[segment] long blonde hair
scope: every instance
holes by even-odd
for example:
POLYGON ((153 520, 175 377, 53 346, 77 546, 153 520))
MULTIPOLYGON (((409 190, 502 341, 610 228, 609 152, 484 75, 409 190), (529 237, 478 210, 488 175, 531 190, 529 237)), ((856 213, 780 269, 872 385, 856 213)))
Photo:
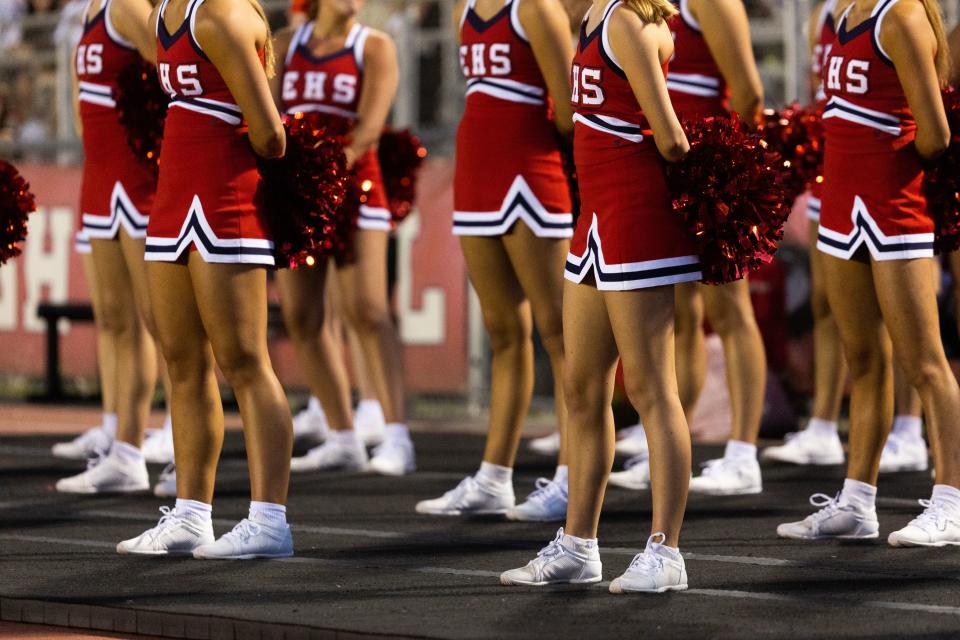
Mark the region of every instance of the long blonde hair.
POLYGON ((628 8, 637 13, 643 22, 649 24, 657 24, 677 14, 678 12, 674 5, 668 0, 624 0, 624 5, 628 8))
POLYGON ((938 77, 942 85, 945 85, 948 79, 950 70, 950 53, 942 16, 939 0, 921 0, 937 41, 937 51, 935 61, 938 77))
POLYGON ((265 71, 268 78, 272 78, 275 74, 275 67, 276 61, 273 46, 273 39, 268 19, 266 15, 265 11, 258 0, 247 0, 250 4, 257 12, 264 22, 267 30, 267 36, 264 45, 264 56, 265 60, 264 65, 265 71))

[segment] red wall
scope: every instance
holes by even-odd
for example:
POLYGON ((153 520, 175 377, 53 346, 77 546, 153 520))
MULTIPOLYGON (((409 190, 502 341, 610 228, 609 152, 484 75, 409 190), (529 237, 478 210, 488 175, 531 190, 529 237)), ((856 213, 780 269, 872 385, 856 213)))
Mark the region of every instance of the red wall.
MULTIPOLYGON (((427 161, 420 179, 418 214, 403 223, 397 233, 399 282, 395 299, 404 344, 407 382, 411 392, 461 392, 465 387, 467 366, 466 347, 466 282, 460 247, 451 233, 452 189, 452 163, 447 158, 427 161)), ((72 250, 76 222, 80 175, 79 168, 44 165, 24 165, 19 167, 37 197, 38 209, 30 219, 30 232, 23 255, 0 268, 0 374, 43 375, 45 325, 35 317, 36 304, 46 301, 85 301, 89 299, 80 256, 72 250)), ((65 375, 95 375, 95 349, 92 325, 61 325, 62 364, 65 375)), ((274 363, 283 384, 295 387, 304 386, 295 355, 286 338, 278 337, 271 344, 274 363)))

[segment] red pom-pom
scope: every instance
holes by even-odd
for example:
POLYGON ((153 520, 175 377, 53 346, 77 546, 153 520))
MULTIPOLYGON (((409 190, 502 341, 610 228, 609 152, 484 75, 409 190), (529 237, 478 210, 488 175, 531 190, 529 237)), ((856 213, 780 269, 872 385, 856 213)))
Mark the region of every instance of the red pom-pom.
POLYGON ((271 223, 271 229, 279 262, 291 268, 314 265, 320 260, 334 255, 342 249, 343 241, 338 235, 343 228, 344 203, 347 179, 342 133, 329 129, 329 124, 320 113, 298 113, 283 120, 287 135, 286 155, 281 159, 260 161, 260 170, 263 177, 260 193, 271 223))
POLYGON ((764 111, 761 129, 762 136, 767 145, 768 150, 778 153, 788 181, 785 185, 789 199, 793 200, 800 195, 813 183, 822 179, 824 139, 820 110, 814 107, 803 107, 795 103, 778 112, 771 109, 764 111))
POLYGON ((116 107, 121 125, 126 129, 128 144, 138 158, 149 166, 156 176, 159 170, 158 164, 166 114, 170 99, 161 86, 155 68, 143 60, 126 66, 117 76, 116 107))
POLYGON ((410 213, 416 194, 416 183, 419 170, 428 153, 419 139, 408 130, 395 131, 387 129, 381 136, 378 147, 378 155, 390 210, 394 221, 400 222, 410 213))
POLYGON ((21 254, 21 249, 19 245, 27 236, 27 223, 28 217, 36 208, 34 195, 30 192, 28 184, 13 165, 0 159, 0 265, 8 260, 21 254))
POLYGON ((692 149, 683 162, 667 166, 667 176, 672 198, 672 207, 693 239, 701 262, 704 283, 721 284, 741 279, 750 271, 771 261, 783 232, 782 228, 790 212, 785 186, 788 177, 777 154, 768 150, 758 133, 746 132, 736 116, 732 118, 711 118, 684 125, 692 149))
POLYGON ((951 133, 951 142, 945 154, 936 160, 932 167, 927 169, 925 179, 925 189, 929 209, 935 220, 935 247, 940 252, 952 252, 960 249, 960 90, 949 89, 942 93, 951 133))

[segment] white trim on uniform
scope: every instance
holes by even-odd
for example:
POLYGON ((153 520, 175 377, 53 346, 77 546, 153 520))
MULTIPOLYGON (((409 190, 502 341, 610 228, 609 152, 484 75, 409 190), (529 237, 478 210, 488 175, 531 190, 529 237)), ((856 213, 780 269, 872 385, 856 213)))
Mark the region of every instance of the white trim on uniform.
POLYGON ((511 4, 510 15, 511 24, 518 37, 525 42, 529 44, 529 39, 519 17, 519 8, 520 0, 507 0, 507 4, 511 4))
POLYGON ((116 108, 116 103, 113 97, 113 89, 108 85, 98 84, 85 81, 78 81, 78 100, 110 108, 116 108))
POLYGON ((821 35, 827 21, 827 17, 832 15, 836 8, 837 2, 839 0, 826 0, 818 17, 816 32, 819 40, 820 35, 821 35))
POLYGON ((467 0, 464 5, 464 9, 460 19, 460 28, 462 32, 462 30, 467 18, 469 11, 474 8, 475 0, 467 0))
POLYGON ((370 207, 366 205, 361 205, 359 209, 359 215, 357 225, 360 230, 384 231, 388 232, 393 229, 393 220, 391 212, 387 209, 382 207, 370 207))
POLYGON ((600 35, 602 52, 606 54, 609 62, 619 71, 623 73, 623 69, 616 57, 610 44, 608 29, 609 23, 609 18, 618 5, 622 4, 622 0, 611 0, 607 5, 604 11, 600 27, 601 31, 600 35))
POLYGON ((642 132, 642 128, 637 124, 624 121, 614 117, 600 114, 589 114, 583 115, 578 113, 574 113, 573 118, 574 124, 579 123, 598 131, 619 137, 630 142, 637 143, 642 142, 645 138, 642 132))
POLYGON ((82 228, 74 235, 74 250, 76 253, 85 255, 92 253, 91 241, 82 228))
POLYGON ((720 95, 720 90, 721 82, 719 78, 700 74, 689 74, 673 72, 668 72, 666 82, 669 90, 681 93, 706 97, 716 97, 720 95))
POLYGON ((309 38, 309 34, 313 28, 314 22, 310 21, 301 25, 295 30, 288 47, 285 57, 285 67, 289 67, 296 49, 304 43, 303 40, 309 38))
POLYGON ((356 118, 358 114, 355 112, 328 105, 312 103, 303 103, 288 108, 285 112, 289 114, 315 112, 320 112, 340 116, 346 118, 356 118))
POLYGON ((196 47, 202 51, 202 47, 199 42, 195 32, 196 15, 199 8, 205 0, 191 0, 191 2, 188 6, 186 15, 186 19, 189 20, 189 25, 188 29, 193 42, 196 46, 196 47))
POLYGON ((536 105, 545 105, 545 90, 539 87, 504 78, 479 77, 467 79, 467 97, 473 93, 483 93, 499 99, 511 102, 536 105))
POLYGON ((811 195, 808 198, 806 212, 808 219, 815 222, 819 222, 821 214, 822 204, 822 200, 811 195))
POLYGON ((821 119, 838 118, 878 130, 898 137, 902 131, 900 118, 891 114, 878 111, 859 105, 838 96, 833 96, 828 100, 821 119))
POLYGON ((145 256, 145 260, 173 262, 178 260, 184 252, 189 250, 191 243, 206 263, 218 263, 275 265, 274 250, 274 242, 264 239, 221 239, 214 233, 205 216, 201 201, 195 194, 179 234, 173 238, 147 236, 145 256))
POLYGON ((883 20, 889 11, 896 5, 898 0, 890 0, 885 3, 880 1, 874 9, 874 14, 876 17, 873 34, 874 42, 879 53, 887 62, 892 63, 890 56, 883 47, 881 39, 881 32, 883 20))
POLYGON ((117 181, 114 185, 110 199, 110 212, 106 215, 93 214, 84 212, 82 216, 82 232, 88 240, 99 239, 112 239, 116 237, 122 224, 129 237, 137 239, 146 237, 147 227, 149 220, 148 216, 140 212, 127 195, 121 183, 117 181))
POLYGON ((852 230, 845 234, 826 228, 821 220, 818 233, 817 249, 840 259, 850 260, 862 245, 866 245, 874 261, 899 260, 932 257, 934 253, 935 233, 904 234, 897 236, 888 236, 883 233, 871 215, 860 196, 855 196, 853 206, 851 210, 852 230))
POLYGON ((362 72, 364 69, 364 55, 366 43, 370 34, 370 29, 362 26, 353 45, 353 51, 358 69, 362 72))
POLYGON ((505 196, 500 209, 496 211, 478 212, 453 211, 453 235, 474 236, 497 236, 505 234, 517 221, 523 221, 536 236, 544 238, 570 238, 573 233, 573 213, 551 213, 546 210, 522 176, 518 174, 505 196))
POLYGON ((701 32, 701 25, 693 15, 688 5, 688 0, 679 0, 679 11, 683 20, 689 27, 698 32, 701 32))
POLYGON ((583 254, 579 257, 571 251, 568 255, 564 275, 567 280, 578 284, 582 283, 588 274, 593 270, 596 289, 606 291, 627 291, 702 280, 699 257, 692 255, 664 259, 618 264, 608 264, 604 258, 601 241, 598 231, 598 218, 594 212, 588 234, 587 245, 583 254))
POLYGON ((170 107, 178 107, 206 115, 214 117, 232 125, 240 125, 243 120, 241 111, 238 105, 207 98, 196 97, 190 98, 177 95, 171 100, 170 107))

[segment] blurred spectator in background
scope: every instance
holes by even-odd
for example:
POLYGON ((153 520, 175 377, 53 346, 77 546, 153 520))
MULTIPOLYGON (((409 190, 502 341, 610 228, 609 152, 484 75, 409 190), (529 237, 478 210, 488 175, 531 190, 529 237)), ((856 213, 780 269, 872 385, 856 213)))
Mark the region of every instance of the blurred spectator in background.
POLYGON ((53 38, 55 45, 65 45, 71 52, 77 44, 83 32, 83 17, 87 4, 87 0, 68 0, 63 6, 59 20, 54 31, 53 38))
POLYGON ((8 52, 17 48, 22 41, 23 19, 27 8, 25 0, 1 0, 0 5, 0 53, 8 52))
POLYGON ((291 0, 287 13, 288 24, 294 28, 298 27, 308 21, 313 10, 312 4, 316 0, 291 0))

